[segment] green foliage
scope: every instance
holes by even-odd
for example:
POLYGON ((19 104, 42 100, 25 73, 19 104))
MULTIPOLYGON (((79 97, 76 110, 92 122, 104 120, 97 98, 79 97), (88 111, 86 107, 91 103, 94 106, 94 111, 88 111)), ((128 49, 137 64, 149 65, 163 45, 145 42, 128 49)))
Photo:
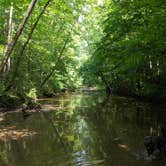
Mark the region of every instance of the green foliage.
POLYGON ((103 19, 101 20, 103 29, 103 34, 101 38, 97 43, 96 48, 93 55, 88 60, 84 65, 83 69, 84 71, 83 75, 86 83, 93 78, 87 77, 89 73, 91 74, 100 81, 101 79, 105 87, 111 87, 113 91, 128 94, 132 94, 137 95, 162 97, 165 87, 165 78, 166 64, 164 58, 166 58, 166 51, 165 47, 166 43, 165 36, 166 28, 166 12, 165 14, 166 5, 164 1, 162 0, 157 1, 153 0, 140 1, 140 0, 126 0, 122 1, 111 1, 103 6, 102 11, 105 15, 103 19), (85 68, 88 70, 84 70, 85 68))
MULTIPOLYGON (((15 47, 10 59, 10 70, 7 72, 1 75, 0 84, 0 94, 8 93, 21 96, 26 94, 32 98, 36 98, 36 94, 39 94, 46 90, 51 91, 55 91, 60 90, 66 88, 73 88, 77 87, 78 77, 75 70, 77 62, 75 57, 77 55, 75 47, 76 43, 74 41, 75 36, 75 32, 77 29, 78 19, 82 12, 84 14, 83 7, 86 2, 78 1, 64 1, 66 0, 58 1, 51 1, 45 12, 40 19, 31 39, 26 48, 23 54, 21 54, 21 51, 28 38, 28 37, 37 18, 41 12, 47 0, 42 0, 37 2, 20 38, 15 47)), ((16 32, 19 25, 30 2, 29 0, 20 1, 14 0, 11 1, 1 0, 0 12, 0 33, 0 54, 0 64, 1 66, 4 58, 4 51, 6 46, 7 40, 7 36, 9 25, 8 25, 10 10, 11 5, 13 5, 13 11, 12 20, 13 24, 12 33, 12 38, 16 32)))
POLYGON ((35 99, 37 98, 36 92, 38 91, 34 88, 30 89, 29 93, 26 95, 30 98, 35 99))
MULTIPOLYGON (((40 0, 36 5, 25 26, 24 30, 19 39, 10 58, 9 72, 1 73, 0 86, 0 94, 25 95, 38 95, 44 92, 55 92, 66 89, 74 89, 80 86, 81 82, 89 86, 104 86, 108 89, 117 92, 137 95, 142 96, 155 96, 156 94, 163 97, 165 92, 165 87, 166 81, 165 77, 166 71, 166 65, 165 61, 166 57, 166 42, 165 38, 166 34, 166 12, 165 14, 166 5, 163 0, 136 0, 106 1, 104 0, 100 3, 94 0, 78 1, 73 0, 51 1, 45 12, 40 19, 30 40, 23 53, 21 51, 28 38, 33 26, 41 12, 47 0, 40 0), (32 89, 36 89, 36 93, 31 93, 32 89)), ((0 12, 0 65, 2 65, 4 58, 8 35, 9 24, 8 23, 11 4, 13 7, 13 13, 12 20, 13 24, 12 33, 13 38, 28 6, 30 1, 26 0, 22 1, 12 0, 1 0, 0 12)))

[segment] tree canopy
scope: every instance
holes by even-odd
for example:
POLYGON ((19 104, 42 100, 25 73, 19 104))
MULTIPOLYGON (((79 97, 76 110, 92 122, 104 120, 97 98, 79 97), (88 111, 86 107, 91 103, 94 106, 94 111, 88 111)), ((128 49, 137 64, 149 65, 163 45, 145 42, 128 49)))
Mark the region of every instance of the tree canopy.
POLYGON ((166 24, 165 2, 162 0, 157 1, 151 0, 142 1, 136 0, 116 0, 108 2, 110 3, 105 4, 101 10, 105 13, 101 21, 101 25, 103 33, 100 39, 96 44, 96 47, 92 56, 87 61, 82 68, 82 72, 84 73, 86 80, 91 80, 91 73, 108 89, 116 92, 127 94, 137 95, 142 96, 156 96, 165 97, 165 86, 166 82, 165 75, 166 44, 165 40, 166 24))
POLYGON ((166 34, 166 12, 166 2, 163 0, 112 0, 108 1, 104 0, 87 0, 83 1, 79 0, 61 0, 57 1, 51 0, 43 0, 39 1, 33 0, 26 0, 22 1, 12 0, 0 0, 1 4, 0 9, 0 70, 0 94, 22 96, 30 94, 33 92, 38 95, 68 89, 72 90, 82 85, 104 87, 108 93, 113 92, 141 96, 158 96, 165 99, 166 90, 165 86, 166 82, 165 73, 166 75, 166 65, 165 61, 166 57, 166 42, 165 38, 166 34))

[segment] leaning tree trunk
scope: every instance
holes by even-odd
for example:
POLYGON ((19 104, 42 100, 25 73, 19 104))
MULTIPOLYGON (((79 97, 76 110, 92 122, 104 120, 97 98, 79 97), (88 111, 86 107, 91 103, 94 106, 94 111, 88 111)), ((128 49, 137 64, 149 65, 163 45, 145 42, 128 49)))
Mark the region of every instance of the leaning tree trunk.
MULTIPOLYGON (((48 0, 44 6, 41 12, 38 16, 35 23, 32 25, 32 28, 28 36, 28 38, 26 42, 24 44, 21 50, 18 58, 16 62, 15 68, 13 76, 13 80, 15 78, 17 74, 18 69, 21 61, 21 57, 22 57, 26 48, 28 44, 31 39, 35 29, 36 29, 37 26, 40 19, 44 13, 47 7, 52 0, 48 0)), ((13 82, 14 80, 11 81, 13 82)))
POLYGON ((52 75, 55 71, 58 63, 59 63, 60 60, 66 48, 67 42, 68 44, 69 36, 64 43, 64 44, 61 50, 59 55, 56 60, 55 64, 52 68, 50 72, 43 81, 40 86, 40 88, 42 88, 52 75))
POLYGON ((32 14, 33 8, 34 8, 37 1, 38 0, 32 0, 31 3, 30 3, 28 8, 21 23, 20 24, 16 32, 16 34, 8 47, 5 54, 5 58, 3 63, 1 67, 1 71, 3 74, 4 68, 6 65, 8 61, 8 60, 10 57, 17 42, 20 36, 21 35, 27 21, 30 16, 31 12, 32 14))
POLYGON ((21 58, 23 55, 26 48, 28 44, 31 39, 35 29, 36 29, 37 26, 40 19, 44 13, 49 4, 52 0, 48 0, 45 4, 41 12, 38 16, 35 23, 34 23, 30 32, 28 36, 28 38, 26 42, 24 44, 21 50, 18 58, 16 62, 15 68, 10 82, 8 86, 6 87, 5 91, 9 91, 14 84, 15 79, 17 75, 19 66, 20 66, 21 58))

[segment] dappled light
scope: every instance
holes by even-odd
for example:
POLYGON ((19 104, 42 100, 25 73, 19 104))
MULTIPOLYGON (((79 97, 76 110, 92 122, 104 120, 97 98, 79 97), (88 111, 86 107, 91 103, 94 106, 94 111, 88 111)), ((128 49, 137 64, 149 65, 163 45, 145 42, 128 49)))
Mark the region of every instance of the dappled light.
POLYGON ((57 110, 62 108, 64 107, 60 107, 56 105, 49 104, 45 104, 42 106, 42 110, 46 111, 57 110))
POLYGON ((119 147, 127 151, 129 151, 131 149, 127 146, 129 145, 123 144, 118 144, 118 148, 119 147))
MULTIPOLYGON (((73 106, 60 106, 49 104, 44 104, 43 103, 42 108, 41 110, 45 112, 50 111, 56 110, 55 111, 57 110, 66 109, 72 109, 76 108, 73 106)), ((84 109, 89 107, 87 106, 79 106, 81 107, 78 106, 76 107, 81 109, 81 108, 84 109)))
POLYGON ((22 0, 0 0, 0 166, 126 166, 161 166, 166 165, 166 67, 166 3, 162 0, 22 0))
MULTIPOLYGON (((3 151, 8 159, 12 156, 15 158, 19 158, 19 160, 11 160, 12 166, 22 165, 25 161, 29 166, 32 163, 37 162, 37 164, 42 166, 58 164, 63 166, 68 164, 75 165, 110 165, 115 162, 117 166, 126 166, 133 165, 138 166, 143 165, 150 166, 152 159, 147 157, 143 142, 144 136, 151 134, 156 135, 158 132, 158 126, 165 123, 165 108, 152 105, 152 104, 139 101, 138 100, 136 105, 136 99, 114 96, 107 98, 101 93, 96 93, 86 94, 79 94, 64 96, 65 95, 59 96, 59 101, 55 98, 40 100, 42 107, 41 112, 35 114, 35 113, 23 120, 22 114, 17 112, 12 114, 6 114, 4 119, 0 125, 0 152, 3 151), (9 123, 6 127, 3 124, 9 123), (47 107, 45 111, 42 108, 47 107), (18 156, 22 155, 22 159, 18 156), (139 108, 139 115, 138 112, 138 106, 139 108)), ((162 160, 157 161, 159 165, 166 162, 162 160)))
POLYGON ((4 120, 4 117, 0 117, 0 122, 4 120))
POLYGON ((26 129, 16 129, 16 126, 9 126, 11 127, 6 127, 0 128, 0 140, 2 141, 13 140, 17 140, 25 137, 29 137, 37 134, 37 132, 26 129))

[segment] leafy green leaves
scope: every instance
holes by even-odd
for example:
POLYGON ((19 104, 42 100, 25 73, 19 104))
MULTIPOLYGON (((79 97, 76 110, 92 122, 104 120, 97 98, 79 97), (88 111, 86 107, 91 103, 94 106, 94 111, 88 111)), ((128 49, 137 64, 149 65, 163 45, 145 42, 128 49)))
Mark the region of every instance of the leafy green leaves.
MULTIPOLYGON (((111 0, 109 4, 105 2, 105 6, 101 9, 105 16, 101 21, 103 29, 103 34, 100 41, 97 43, 95 51, 93 56, 91 56, 85 65, 87 71, 96 76, 96 78, 100 79, 99 74, 105 76, 105 87, 109 81, 109 86, 116 91, 122 90, 124 88, 128 87, 130 93, 138 93, 139 90, 142 94, 140 95, 152 95, 151 91, 155 93, 159 86, 163 89, 166 87, 162 87, 164 81, 165 61, 162 60, 166 53, 164 45, 165 45, 165 34, 166 20, 165 22, 166 14, 164 11, 166 9, 165 4, 162 0, 157 1, 151 0, 142 1, 136 0, 131 1, 129 0, 119 1, 115 1, 111 0), (144 92, 141 90, 144 89, 144 92)), ((84 75, 86 75, 86 71, 84 71, 84 75)), ((88 79, 87 77, 84 78, 88 79)))

